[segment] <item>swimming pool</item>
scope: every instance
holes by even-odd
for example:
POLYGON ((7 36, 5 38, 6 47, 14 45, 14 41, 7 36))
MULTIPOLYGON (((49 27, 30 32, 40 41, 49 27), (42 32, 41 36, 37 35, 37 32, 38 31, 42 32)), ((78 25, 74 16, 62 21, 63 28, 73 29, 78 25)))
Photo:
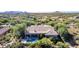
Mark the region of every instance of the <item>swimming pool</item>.
POLYGON ((27 36, 22 40, 24 40, 28 42, 34 42, 38 40, 39 38, 40 37, 36 36, 32 35, 34 36, 27 36))

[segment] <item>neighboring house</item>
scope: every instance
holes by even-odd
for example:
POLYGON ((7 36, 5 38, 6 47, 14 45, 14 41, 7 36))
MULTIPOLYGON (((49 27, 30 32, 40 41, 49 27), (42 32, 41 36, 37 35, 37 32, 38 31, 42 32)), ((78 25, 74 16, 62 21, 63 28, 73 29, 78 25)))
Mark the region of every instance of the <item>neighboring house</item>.
POLYGON ((25 34, 26 38, 26 40, 33 40, 34 42, 35 39, 39 39, 39 36, 42 35, 45 37, 52 37, 56 39, 58 39, 59 35, 54 29, 52 26, 46 25, 33 25, 31 26, 26 28, 25 34))
POLYGON ((77 25, 73 23, 72 23, 68 25, 68 31, 71 35, 75 36, 73 35, 79 35, 79 29, 77 25))
POLYGON ((2 42, 1 44, 3 38, 7 31, 7 29, 0 27, 0 48, 3 48, 2 42))
POLYGON ((11 29, 8 28, 1 28, 0 31, 0 39, 11 29))

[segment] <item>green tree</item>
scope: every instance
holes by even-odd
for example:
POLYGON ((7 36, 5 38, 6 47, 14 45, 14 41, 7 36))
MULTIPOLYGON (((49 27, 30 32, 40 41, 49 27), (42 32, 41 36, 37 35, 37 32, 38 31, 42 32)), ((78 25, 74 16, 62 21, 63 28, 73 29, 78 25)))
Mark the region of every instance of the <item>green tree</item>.
MULTIPOLYGON (((13 33, 13 36, 16 36, 17 38, 21 37, 22 36, 20 35, 24 33, 25 29, 25 25, 26 27, 25 23, 21 23, 23 24, 17 24, 11 28, 13 33)), ((23 35, 23 36, 24 36, 25 35, 23 35)))
POLYGON ((58 25, 57 23, 55 27, 57 31, 60 35, 62 37, 65 39, 68 39, 69 35, 66 25, 67 24, 62 23, 58 23, 58 25))
POLYGON ((28 47, 37 48, 52 48, 54 43, 48 38, 44 38, 40 40, 35 43, 33 43, 28 47))

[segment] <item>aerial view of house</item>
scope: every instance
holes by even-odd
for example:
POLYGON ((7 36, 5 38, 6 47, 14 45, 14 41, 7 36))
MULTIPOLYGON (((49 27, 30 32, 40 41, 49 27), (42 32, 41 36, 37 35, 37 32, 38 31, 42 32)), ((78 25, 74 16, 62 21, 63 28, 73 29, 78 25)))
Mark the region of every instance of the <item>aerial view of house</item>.
POLYGON ((74 47, 77 48, 79 47, 79 22, 78 17, 79 13, 69 13, 61 12, 45 13, 32 13, 20 12, 17 14, 16 12, 18 11, 14 12, 12 13, 14 14, 9 14, 12 12, 7 12, 7 14, 4 12, 0 14, 1 17, 0 20, 1 18, 0 23, 0 44, 2 48, 69 48, 73 47, 74 49, 74 47))
POLYGON ((38 38, 38 40, 41 34, 43 37, 51 37, 56 39, 57 37, 58 39, 59 34, 55 31, 53 27, 48 25, 32 25, 28 27, 27 26, 25 33, 26 39, 29 40, 33 40, 38 38))
POLYGON ((0 0, 0 50, 0 59, 12 59, 10 58, 17 59, 25 59, 23 58, 32 59, 65 59, 77 59, 79 58, 78 54, 79 56, 78 50, 75 48, 79 48, 79 0, 0 0), (67 50, 64 49, 68 48, 67 49, 67 50), (73 49, 74 48, 76 49, 73 49))

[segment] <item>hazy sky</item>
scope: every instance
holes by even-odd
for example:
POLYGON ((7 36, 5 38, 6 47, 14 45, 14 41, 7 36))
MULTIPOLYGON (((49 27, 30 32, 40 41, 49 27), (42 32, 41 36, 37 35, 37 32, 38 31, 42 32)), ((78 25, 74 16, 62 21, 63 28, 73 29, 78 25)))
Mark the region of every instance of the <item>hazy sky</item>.
POLYGON ((79 0, 0 0, 0 11, 22 11, 35 12, 47 12, 60 11, 79 11, 79 0))

